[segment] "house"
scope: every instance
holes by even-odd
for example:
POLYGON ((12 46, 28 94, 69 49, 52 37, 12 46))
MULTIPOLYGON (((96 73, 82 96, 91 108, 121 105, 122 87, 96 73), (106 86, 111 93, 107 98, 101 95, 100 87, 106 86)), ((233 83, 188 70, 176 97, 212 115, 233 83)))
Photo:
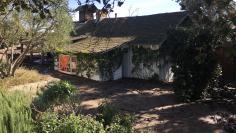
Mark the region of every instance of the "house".
POLYGON ((187 12, 174 12, 172 13, 167 13, 144 16, 114 18, 106 18, 100 19, 100 17, 96 17, 96 19, 91 19, 87 21, 83 21, 75 22, 76 31, 72 38, 73 44, 66 46, 66 50, 71 52, 64 54, 66 53, 60 55, 55 68, 62 72, 73 74, 99 81, 115 80, 123 78, 156 79, 166 82, 171 82, 173 79, 173 74, 171 71, 171 63, 168 54, 162 56, 159 51, 161 45, 163 45, 166 39, 168 30, 169 30, 178 26, 186 20, 187 16, 187 12))

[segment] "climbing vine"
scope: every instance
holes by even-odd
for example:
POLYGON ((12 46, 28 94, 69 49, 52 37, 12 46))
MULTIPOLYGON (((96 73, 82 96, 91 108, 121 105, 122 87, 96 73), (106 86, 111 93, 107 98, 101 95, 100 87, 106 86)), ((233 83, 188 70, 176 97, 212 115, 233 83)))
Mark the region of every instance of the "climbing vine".
POLYGON ((116 49, 105 53, 78 53, 76 54, 78 62, 78 74, 81 76, 85 73, 88 78, 89 76, 89 78, 93 75, 98 73, 99 74, 102 76, 102 80, 111 80, 113 77, 113 72, 118 69, 121 65, 122 59, 122 50, 120 49, 116 49))
POLYGON ((144 66, 149 66, 154 62, 156 62, 159 58, 159 50, 152 50, 148 48, 140 47, 132 47, 133 55, 132 61, 134 65, 137 65, 141 63, 144 63, 144 66))
POLYGON ((154 80, 160 80, 159 78, 159 74, 157 70, 155 70, 155 67, 157 67, 159 71, 167 62, 168 64, 168 58, 165 58, 168 56, 164 56, 160 54, 160 49, 155 50, 149 49, 151 48, 137 47, 132 47, 133 55, 132 62, 134 66, 132 70, 132 73, 135 73, 140 74, 140 71, 145 70, 142 68, 145 68, 149 71, 145 72, 151 77, 148 77, 149 79, 154 80), (162 59, 163 63, 163 64, 160 62, 162 59))

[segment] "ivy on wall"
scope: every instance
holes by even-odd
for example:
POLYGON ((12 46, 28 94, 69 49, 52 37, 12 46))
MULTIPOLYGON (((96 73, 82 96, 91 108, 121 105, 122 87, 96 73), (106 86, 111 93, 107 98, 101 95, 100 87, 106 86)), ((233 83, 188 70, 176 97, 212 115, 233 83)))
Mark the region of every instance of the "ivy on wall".
POLYGON ((155 71, 153 68, 154 63, 158 63, 158 67, 159 69, 165 64, 161 64, 160 60, 163 60, 163 63, 167 63, 168 61, 168 59, 166 59, 166 56, 161 55, 161 49, 155 50, 149 49, 151 48, 137 47, 132 47, 133 55, 132 61, 134 66, 133 70, 132 68, 132 73, 138 73, 142 70, 144 69, 139 65, 144 65, 142 66, 149 70, 148 73, 154 73, 149 79, 155 80, 159 80, 159 76, 155 71))
POLYGON ((151 63, 158 61, 159 57, 159 50, 151 50, 150 48, 138 47, 132 47, 133 55, 132 61, 134 65, 137 65, 141 63, 144 63, 144 66, 148 66, 147 67, 151 65, 153 64, 151 63))
MULTIPOLYGON (((77 75, 81 76, 85 76, 86 74, 86 77, 90 78, 94 75, 97 74, 101 75, 102 80, 112 80, 113 76, 113 74, 122 64, 122 59, 126 49, 117 48, 108 52, 102 53, 82 53, 58 52, 57 55, 61 54, 70 55, 75 55, 77 58, 77 75)), ((150 79, 152 79, 159 80, 159 76, 153 66, 155 63, 159 63, 158 67, 160 68, 162 67, 159 61, 161 57, 165 57, 160 55, 160 50, 151 50, 150 48, 138 47, 132 46, 134 47, 131 47, 133 52, 132 63, 134 67, 132 70, 132 73, 139 73, 143 68, 144 67, 148 70, 147 73, 148 76, 151 72, 150 79)), ((161 58, 164 59, 163 62, 166 62, 165 58, 161 58)))
POLYGON ((122 50, 120 49, 116 49, 105 53, 78 53, 76 54, 78 62, 78 75, 82 76, 84 72, 85 74, 86 72, 86 76, 90 78, 92 75, 97 74, 97 73, 101 75, 103 80, 111 80, 113 77, 113 72, 118 69, 121 65, 122 61, 122 50))

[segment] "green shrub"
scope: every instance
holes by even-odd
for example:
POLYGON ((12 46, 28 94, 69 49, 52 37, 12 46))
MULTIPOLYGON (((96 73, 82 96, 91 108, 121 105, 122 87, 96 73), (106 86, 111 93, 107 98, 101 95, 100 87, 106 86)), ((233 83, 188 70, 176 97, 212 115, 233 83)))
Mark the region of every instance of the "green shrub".
POLYGON ((173 30, 170 34, 167 40, 167 44, 164 49, 171 51, 165 53, 171 53, 172 61, 173 65, 172 70, 174 73, 174 80, 173 85, 175 93, 180 100, 187 101, 193 101, 198 100, 204 98, 205 93, 210 89, 208 88, 214 88, 213 80, 216 80, 215 75, 217 67, 217 61, 216 56, 214 52, 214 48, 213 44, 214 38, 207 29, 193 28, 193 29, 190 28, 186 29, 181 29, 173 30))
POLYGON ((76 91, 76 87, 74 86, 70 83, 66 81, 61 81, 59 82, 58 82, 48 85, 43 93, 39 95, 36 101, 37 106, 40 106, 40 108, 47 108, 52 105, 56 105, 61 104, 67 102, 69 102, 74 95, 76 91))
POLYGON ((117 108, 114 106, 110 104, 106 103, 102 104, 98 107, 98 109, 99 113, 97 117, 97 120, 103 123, 104 125, 105 126, 110 125, 114 119, 117 114, 118 116, 118 112, 119 112, 117 108))
POLYGON ((105 133, 105 131, 102 124, 90 117, 81 115, 77 116, 73 115, 73 114, 69 116, 65 116, 61 118, 59 118, 59 116, 53 113, 45 113, 42 118, 39 122, 38 127, 38 131, 44 133, 105 133))
POLYGON ((11 92, 13 93, 6 92, 2 92, 0 90, 0 132, 3 133, 31 133, 33 130, 34 126, 33 121, 31 117, 31 111, 30 104, 31 100, 25 95, 19 92, 11 92))
POLYGON ((134 117, 132 115, 128 114, 121 114, 119 110, 114 106, 106 103, 99 106, 99 115, 97 116, 97 120, 103 123, 104 127, 105 127, 107 132, 110 133, 132 133, 132 125, 134 121, 134 117))
POLYGON ((132 133, 132 132, 131 128, 127 128, 117 123, 112 123, 106 130, 107 133, 132 133))
POLYGON ((119 115, 115 115, 114 118, 109 126, 107 126, 106 131, 109 133, 132 133, 132 125, 134 121, 134 117, 132 115, 128 114, 117 114, 119 115))
MULTIPOLYGON (((134 118, 130 115, 121 115, 116 107, 109 104, 102 104, 99 108, 99 114, 96 119, 94 119, 88 116, 78 115, 79 116, 73 115, 76 113, 61 113, 50 108, 40 113, 39 117, 35 116, 37 123, 37 131, 44 133, 107 133, 132 133, 132 125, 134 118)), ((45 92, 41 95, 36 103, 50 105, 56 105, 54 104, 62 105, 66 101, 70 103, 71 98, 74 94, 75 87, 70 84, 66 82, 61 82, 54 85, 50 85, 45 92), (64 90, 70 90, 70 94, 64 90), (66 95, 62 95, 64 92, 66 95)))
POLYGON ((37 121, 37 132, 40 132, 45 133, 43 132, 47 133, 45 132, 49 133, 53 133, 57 132, 58 128, 60 124, 60 120, 58 119, 56 114, 55 113, 51 113, 48 112, 44 113, 41 117, 41 119, 37 121))

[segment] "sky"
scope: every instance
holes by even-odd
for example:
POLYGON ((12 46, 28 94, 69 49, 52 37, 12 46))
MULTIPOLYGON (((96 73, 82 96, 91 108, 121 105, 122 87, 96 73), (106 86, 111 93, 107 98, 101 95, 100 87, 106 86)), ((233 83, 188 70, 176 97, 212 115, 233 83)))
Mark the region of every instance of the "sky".
MULTIPOLYGON (((139 16, 155 14, 161 13, 172 12, 180 11, 180 6, 173 0, 125 0, 124 4, 120 7, 118 7, 118 6, 114 8, 114 13, 112 13, 108 16, 112 17, 116 16, 113 14, 117 13, 117 16, 120 17, 135 16, 139 16)), ((69 0, 69 6, 71 9, 75 9, 78 6, 77 1, 78 0, 69 0)), ((73 19, 74 21, 78 21, 78 13, 74 13, 73 15, 72 13, 73 19)))

